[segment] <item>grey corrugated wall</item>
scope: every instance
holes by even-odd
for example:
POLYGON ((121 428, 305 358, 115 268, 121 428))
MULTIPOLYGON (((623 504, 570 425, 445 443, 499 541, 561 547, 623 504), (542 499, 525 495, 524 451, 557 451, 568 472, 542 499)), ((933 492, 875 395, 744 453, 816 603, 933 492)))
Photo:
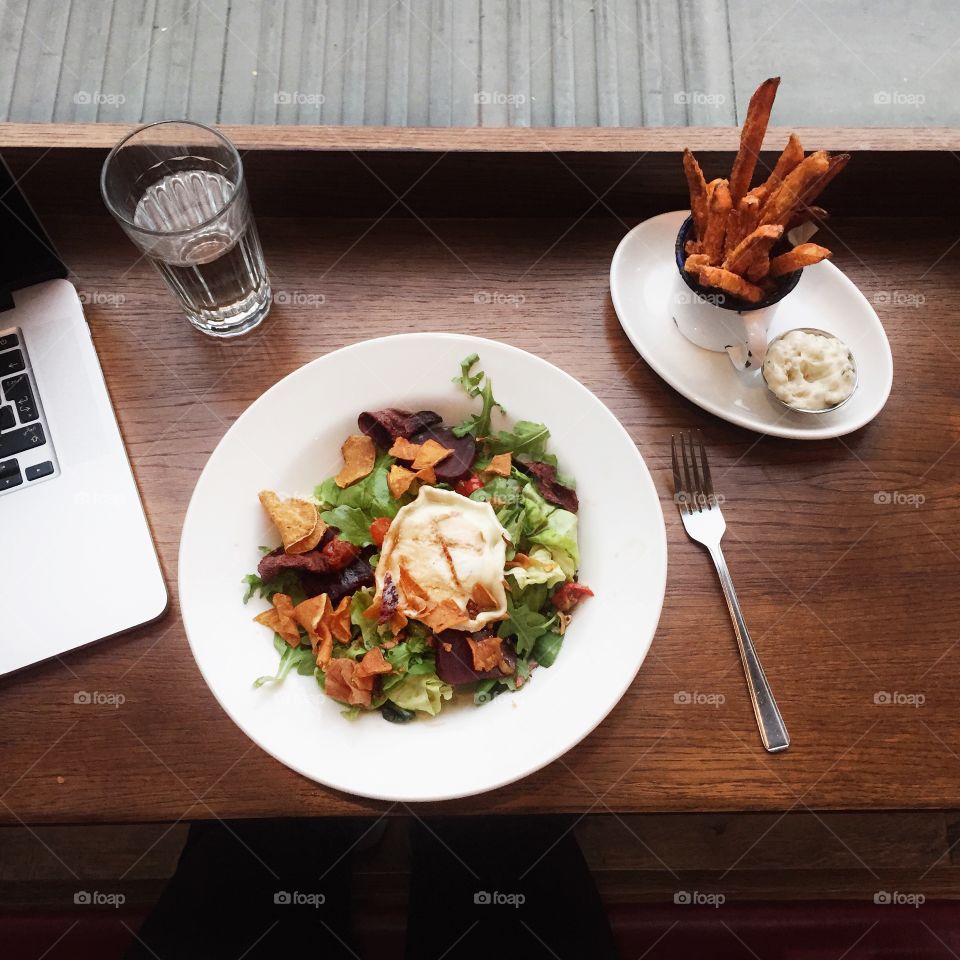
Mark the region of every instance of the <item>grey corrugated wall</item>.
POLYGON ((960 86, 960 5, 953 0, 784 0, 776 4, 743 0, 279 0, 0 0, 0 119, 27 121, 151 120, 170 116, 222 122, 493 126, 550 126, 731 125, 759 79, 778 72, 784 78, 774 119, 777 124, 894 126, 957 125, 960 111, 954 91, 960 86))

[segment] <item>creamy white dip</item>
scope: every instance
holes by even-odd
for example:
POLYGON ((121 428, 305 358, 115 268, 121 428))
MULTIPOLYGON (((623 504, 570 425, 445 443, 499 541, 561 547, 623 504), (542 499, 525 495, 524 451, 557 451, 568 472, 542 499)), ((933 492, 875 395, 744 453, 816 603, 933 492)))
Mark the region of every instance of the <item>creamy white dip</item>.
POLYGON ((769 389, 784 403, 798 410, 817 411, 829 409, 845 401, 854 391, 856 384, 856 374, 849 348, 836 337, 797 329, 791 331, 769 344, 763 367, 763 374, 769 389))

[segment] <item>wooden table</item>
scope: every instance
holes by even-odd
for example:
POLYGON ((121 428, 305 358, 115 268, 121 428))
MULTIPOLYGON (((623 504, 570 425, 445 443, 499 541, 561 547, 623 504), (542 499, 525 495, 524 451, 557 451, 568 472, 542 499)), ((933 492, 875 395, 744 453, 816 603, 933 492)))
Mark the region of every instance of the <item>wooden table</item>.
MULTIPOLYGON (((0 815, 6 822, 110 821, 403 811, 403 807, 341 795, 299 777, 256 748, 228 719, 207 690, 189 651, 176 605, 177 549, 185 508, 201 468, 230 423, 267 387, 316 356, 365 338, 415 330, 450 330, 492 337, 540 354, 581 380, 621 418, 652 470, 666 516, 670 562, 664 611, 649 656, 627 695, 599 728, 566 756, 522 782, 481 797, 415 809, 454 812, 597 812, 912 808, 953 806, 959 797, 960 524, 960 320, 955 198, 921 207, 957 175, 949 132, 807 132, 806 146, 867 147, 850 165, 847 188, 833 201, 836 261, 876 305, 893 347, 896 383, 877 421, 847 438, 810 444, 763 437, 718 421, 677 395, 639 359, 617 323, 607 288, 608 261, 624 231, 644 216, 684 205, 677 150, 688 142, 709 151, 704 165, 723 170, 735 141, 730 131, 534 132, 384 132, 233 130, 248 153, 247 168, 278 303, 263 329, 236 343, 221 343, 190 331, 158 278, 99 207, 95 171, 118 130, 0 127, 0 145, 50 226, 82 295, 173 598, 164 621, 0 680, 0 815), (668 475, 670 433, 699 426, 708 440, 729 526, 726 550, 746 613, 794 742, 786 755, 768 756, 761 750, 722 596, 706 555, 686 538, 671 502, 668 475), (118 708, 74 703, 78 690, 123 694, 118 708), (481 292, 516 294, 520 303, 479 303, 481 292), (422 175, 405 200, 391 198, 422 175), (352 202, 363 218, 342 217, 352 202)), ((51 603, 61 576, 82 576, 108 601, 110 571, 74 569, 68 535, 51 549, 51 603)))

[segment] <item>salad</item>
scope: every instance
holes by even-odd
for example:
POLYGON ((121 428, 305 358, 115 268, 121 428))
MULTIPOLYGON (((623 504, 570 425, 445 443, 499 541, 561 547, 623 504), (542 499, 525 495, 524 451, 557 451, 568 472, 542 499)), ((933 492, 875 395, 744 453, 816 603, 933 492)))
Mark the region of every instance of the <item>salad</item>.
POLYGON ((257 678, 255 686, 280 683, 291 670, 314 677, 326 695, 342 703, 347 717, 374 710, 391 722, 407 722, 419 714, 435 716, 456 691, 471 694, 478 706, 506 691, 516 691, 557 660, 573 610, 593 593, 578 580, 578 500, 573 479, 560 474, 556 457, 546 450, 550 435, 546 425, 520 420, 509 431, 492 429, 493 410, 502 410, 475 353, 465 359, 455 380, 480 407, 459 425, 447 426, 435 411, 412 412, 391 408, 360 413, 358 431, 342 443, 343 469, 317 486, 312 500, 262 491, 258 498, 282 540, 277 548, 262 547, 257 573, 246 576, 244 604, 256 595, 271 605, 254 619, 271 631, 280 660, 276 675, 257 678))

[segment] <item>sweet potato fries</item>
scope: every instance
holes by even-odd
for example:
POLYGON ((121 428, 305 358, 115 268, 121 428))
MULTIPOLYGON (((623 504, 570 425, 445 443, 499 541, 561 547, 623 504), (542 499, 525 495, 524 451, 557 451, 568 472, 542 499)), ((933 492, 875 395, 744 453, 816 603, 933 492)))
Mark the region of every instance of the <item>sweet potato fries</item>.
POLYGON ((789 231, 809 221, 823 221, 828 212, 813 202, 848 162, 849 154, 832 155, 821 150, 806 156, 797 134, 792 134, 766 181, 750 189, 780 79, 768 78, 753 92, 741 133, 740 144, 729 178, 706 181, 698 161, 689 149, 684 151, 683 166, 689 190, 693 227, 686 242, 684 269, 703 285, 716 288, 748 302, 757 303, 776 288, 776 279, 831 256, 831 250, 814 243, 801 243, 771 258, 771 252, 789 231))

